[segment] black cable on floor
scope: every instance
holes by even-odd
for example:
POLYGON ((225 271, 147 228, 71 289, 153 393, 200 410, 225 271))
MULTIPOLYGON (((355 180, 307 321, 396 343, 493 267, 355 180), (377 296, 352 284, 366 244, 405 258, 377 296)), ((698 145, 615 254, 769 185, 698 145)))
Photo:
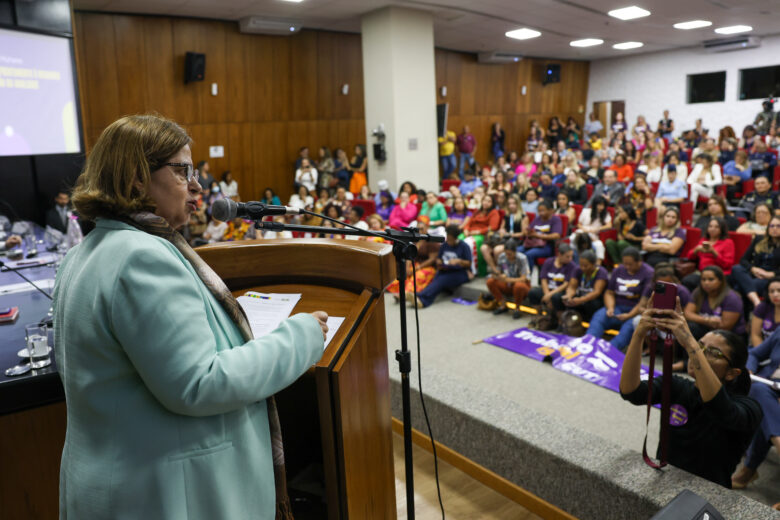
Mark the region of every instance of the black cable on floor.
POLYGON ((418 365, 418 389, 423 412, 427 428, 431 442, 432 450, 434 461, 435 477, 438 499, 442 515, 442 520, 445 520, 445 513, 441 493, 439 480, 438 461, 436 448, 433 434, 424 400, 422 387, 421 366, 420 332, 417 300, 416 265, 412 261, 413 289, 413 303, 415 318, 418 365))

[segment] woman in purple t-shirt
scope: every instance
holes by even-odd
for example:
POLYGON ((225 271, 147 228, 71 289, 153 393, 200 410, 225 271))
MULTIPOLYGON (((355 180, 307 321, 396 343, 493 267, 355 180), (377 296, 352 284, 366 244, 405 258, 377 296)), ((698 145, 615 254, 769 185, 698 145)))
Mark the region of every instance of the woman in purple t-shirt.
POLYGON ((756 347, 769 337, 780 324, 780 277, 774 277, 768 283, 766 299, 758 304, 752 312, 750 326, 750 347, 756 347))
POLYGON ((692 292, 692 301, 685 306, 684 313, 692 333, 697 340, 708 332, 718 329, 730 330, 741 335, 746 333, 742 299, 739 294, 734 291, 728 286, 724 273, 720 267, 712 265, 702 269, 699 286, 692 292))

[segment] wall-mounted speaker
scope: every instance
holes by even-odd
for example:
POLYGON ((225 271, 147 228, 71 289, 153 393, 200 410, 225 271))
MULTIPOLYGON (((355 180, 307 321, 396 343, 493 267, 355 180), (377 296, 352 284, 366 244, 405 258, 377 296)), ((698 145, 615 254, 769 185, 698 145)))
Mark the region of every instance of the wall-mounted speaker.
POLYGON ((192 52, 187 52, 185 58, 185 83, 197 81, 203 81, 205 76, 205 54, 192 52))
POLYGON ((547 64, 544 70, 543 81, 543 85, 560 82, 560 64, 547 64))

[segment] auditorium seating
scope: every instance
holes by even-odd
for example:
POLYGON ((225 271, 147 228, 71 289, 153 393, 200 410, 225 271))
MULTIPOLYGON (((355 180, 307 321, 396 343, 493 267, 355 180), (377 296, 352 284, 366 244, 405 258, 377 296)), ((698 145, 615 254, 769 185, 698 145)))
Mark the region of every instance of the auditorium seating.
POLYGON ((691 226, 693 223, 693 218, 694 206, 692 201, 686 201, 680 204, 680 217, 682 226, 691 226))
POLYGON ((698 243, 701 238, 701 231, 699 228, 684 226, 683 227, 686 233, 686 239, 680 252, 678 256, 681 258, 685 257, 698 243))
POLYGON ((740 233, 733 231, 729 231, 729 238, 731 238, 734 243, 735 247, 735 263, 738 263, 749 247, 752 240, 752 235, 744 233, 740 233))
POLYGON ((376 206, 375 201, 371 200, 353 199, 355 200, 351 201, 353 206, 357 206, 362 207, 364 211, 362 220, 364 220, 370 215, 374 214, 376 211, 376 206))
POLYGON ((459 185, 461 181, 460 180, 450 179, 445 179, 443 180, 442 181, 442 192, 448 192, 451 187, 454 186, 459 186, 459 185))
POLYGON ((645 223, 648 230, 654 228, 657 224, 658 212, 657 208, 653 207, 653 208, 647 210, 645 214, 645 218, 646 222, 645 223))

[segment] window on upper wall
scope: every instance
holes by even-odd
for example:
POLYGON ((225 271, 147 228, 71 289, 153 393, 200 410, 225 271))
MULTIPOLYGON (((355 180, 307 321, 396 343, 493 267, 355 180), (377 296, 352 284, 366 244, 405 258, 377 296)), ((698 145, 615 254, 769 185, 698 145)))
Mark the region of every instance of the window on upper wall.
POLYGON ((698 74, 691 74, 687 76, 687 103, 721 102, 725 100, 725 90, 726 70, 717 72, 698 74))
POLYGON ((780 95, 780 65, 775 66, 745 69, 740 69, 739 96, 739 100, 765 98, 773 96, 780 95))

